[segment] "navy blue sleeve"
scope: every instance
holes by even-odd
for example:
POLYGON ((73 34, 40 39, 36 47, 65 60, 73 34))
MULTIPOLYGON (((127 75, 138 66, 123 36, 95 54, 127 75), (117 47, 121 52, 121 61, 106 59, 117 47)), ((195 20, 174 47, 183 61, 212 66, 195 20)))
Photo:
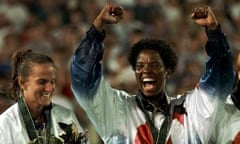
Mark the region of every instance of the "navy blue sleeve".
POLYGON ((206 28, 206 33, 208 37, 208 40, 205 47, 208 55, 210 59, 207 61, 206 65, 206 69, 200 80, 200 85, 203 89, 207 89, 207 91, 211 91, 214 95, 220 95, 220 97, 225 97, 229 94, 230 94, 234 81, 234 76, 233 59, 230 48, 229 47, 227 39, 225 34, 222 33, 220 25, 219 24, 216 30, 207 30, 206 28))
POLYGON ((105 33, 104 31, 100 32, 92 25, 78 46, 74 54, 71 59, 70 69, 71 75, 71 86, 74 93, 75 97, 89 97, 93 96, 97 88, 101 78, 102 72, 101 62, 103 53, 103 45, 102 43, 105 37, 105 33))

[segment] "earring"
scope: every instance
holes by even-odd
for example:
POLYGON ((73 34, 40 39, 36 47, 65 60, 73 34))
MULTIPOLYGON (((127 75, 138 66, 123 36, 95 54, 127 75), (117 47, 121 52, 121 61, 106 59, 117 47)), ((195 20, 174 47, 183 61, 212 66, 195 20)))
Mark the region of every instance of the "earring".
POLYGON ((169 71, 167 71, 166 74, 166 78, 169 78, 169 71))

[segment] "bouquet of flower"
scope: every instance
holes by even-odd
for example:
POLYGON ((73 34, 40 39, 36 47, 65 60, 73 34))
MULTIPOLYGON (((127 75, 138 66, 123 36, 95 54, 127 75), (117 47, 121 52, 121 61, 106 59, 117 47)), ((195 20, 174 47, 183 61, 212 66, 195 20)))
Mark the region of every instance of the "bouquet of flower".
POLYGON ((70 125, 60 122, 58 123, 60 127, 64 132, 58 137, 54 137, 56 136, 52 135, 49 137, 44 138, 44 136, 39 136, 28 144, 87 144, 88 140, 88 136, 87 131, 81 133, 77 133, 73 126, 73 124, 68 124, 70 125))

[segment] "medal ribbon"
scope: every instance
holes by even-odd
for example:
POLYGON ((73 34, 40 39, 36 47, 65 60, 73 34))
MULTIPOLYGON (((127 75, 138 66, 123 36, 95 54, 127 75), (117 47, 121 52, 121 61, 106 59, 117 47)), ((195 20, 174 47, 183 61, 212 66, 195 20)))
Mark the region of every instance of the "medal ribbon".
MULTIPOLYGON (((36 130, 34 124, 33 119, 32 121, 32 117, 27 106, 26 105, 24 100, 23 97, 20 97, 18 101, 19 108, 23 118, 24 124, 25 124, 28 135, 29 136, 31 141, 32 141, 37 138, 36 130)), ((51 119, 50 115, 50 111, 49 110, 47 118, 46 135, 48 139, 50 136, 51 122, 50 117, 51 119)))

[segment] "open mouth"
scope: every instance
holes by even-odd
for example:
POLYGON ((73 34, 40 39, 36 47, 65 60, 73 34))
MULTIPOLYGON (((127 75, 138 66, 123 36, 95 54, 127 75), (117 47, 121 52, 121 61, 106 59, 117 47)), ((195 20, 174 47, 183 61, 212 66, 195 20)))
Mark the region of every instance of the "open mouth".
POLYGON ((151 78, 144 78, 143 81, 143 85, 144 89, 153 89, 155 87, 156 81, 155 79, 151 78))
POLYGON ((50 93, 43 93, 42 96, 45 97, 49 98, 51 95, 50 93))

